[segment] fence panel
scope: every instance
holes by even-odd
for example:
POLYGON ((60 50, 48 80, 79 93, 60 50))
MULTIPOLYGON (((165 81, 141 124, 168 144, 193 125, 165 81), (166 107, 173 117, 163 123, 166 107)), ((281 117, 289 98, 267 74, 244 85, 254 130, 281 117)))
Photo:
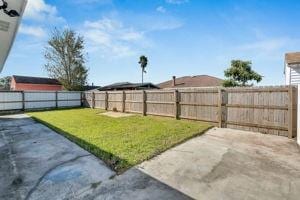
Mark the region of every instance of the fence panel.
POLYGON ((143 111, 143 91, 126 91, 125 94, 125 112, 140 113, 144 112, 143 111))
POLYGON ((216 123, 218 122, 218 90, 216 89, 208 89, 204 90, 188 90, 184 91, 184 90, 180 91, 179 99, 180 109, 180 118, 199 120, 204 121, 216 123))
POLYGON ((288 87, 265 88, 261 87, 262 88, 244 89, 245 90, 237 89, 227 89, 227 100, 228 102, 226 106, 227 110, 226 117, 227 115, 226 123, 228 128, 232 128, 253 131, 271 134, 287 136, 288 132, 288 110, 289 100, 288 87))
POLYGON ((92 95, 93 96, 92 92, 85 92, 83 95, 83 104, 85 107, 89 107, 92 108, 92 97, 93 99, 92 95))
POLYGON ((95 98, 95 108, 98 108, 105 109, 106 107, 105 103, 106 97, 105 98, 106 94, 105 92, 96 92, 95 94, 94 92, 95 98))
POLYGON ((22 92, 13 92, 7 91, 9 92, 4 92, 0 91, 0 111, 13 110, 18 110, 22 109, 23 106, 22 101, 22 92))
POLYGON ((155 115, 170 116, 174 116, 175 114, 175 105, 174 107, 175 102, 175 98, 174 91, 165 91, 161 90, 163 91, 146 91, 146 114, 155 115))
POLYGON ((123 93, 122 91, 120 92, 109 92, 108 95, 108 110, 113 110, 122 111, 123 107, 123 93))
POLYGON ((18 110, 27 110, 52 108, 71 107, 81 107, 81 92, 70 92, 58 91, 60 92, 52 91, 0 91, 0 112, 18 110))
POLYGON ((33 109, 48 108, 52 108, 56 107, 56 96, 55 92, 40 92, 30 91, 26 91, 25 93, 24 91, 25 97, 25 109, 33 109))
POLYGON ((81 93, 77 92, 63 92, 59 91, 58 93, 57 91, 57 97, 58 107, 77 107, 81 106, 81 93))

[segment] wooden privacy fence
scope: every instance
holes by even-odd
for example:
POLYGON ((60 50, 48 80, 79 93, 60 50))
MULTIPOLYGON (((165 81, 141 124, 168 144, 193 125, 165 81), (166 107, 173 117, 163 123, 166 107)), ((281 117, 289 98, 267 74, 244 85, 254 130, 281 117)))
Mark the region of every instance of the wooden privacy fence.
POLYGON ((109 110, 116 110, 122 112, 139 113, 145 115, 154 115, 172 117, 179 119, 186 119, 203 121, 213 123, 220 127, 225 127, 277 135, 287 136, 291 138, 296 136, 297 112, 297 88, 289 86, 280 86, 276 87, 238 88, 212 88, 172 90, 129 91, 90 92, 84 93, 84 105, 93 108, 99 108, 109 110))
POLYGON ((3 112, 17 110, 27 110, 38 109, 51 108, 74 107, 80 107, 82 104, 82 92, 52 91, 0 91, 0 113, 3 112))

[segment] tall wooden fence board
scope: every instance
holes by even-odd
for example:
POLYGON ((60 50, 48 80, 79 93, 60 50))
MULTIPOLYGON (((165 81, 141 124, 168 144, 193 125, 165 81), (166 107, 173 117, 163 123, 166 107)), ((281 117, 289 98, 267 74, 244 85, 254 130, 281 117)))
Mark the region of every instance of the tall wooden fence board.
POLYGON ((140 113, 144 112, 143 111, 143 91, 126 91, 125 94, 125 112, 140 113))
POLYGON ((285 136, 292 137, 296 137, 297 111, 297 91, 296 87, 288 86, 277 86, 273 87, 232 88, 200 88, 173 90, 126 91, 85 93, 85 100, 84 105, 90 107, 99 108, 124 112, 141 113, 149 115, 157 115, 210 122, 216 124, 220 127, 225 127, 285 136))

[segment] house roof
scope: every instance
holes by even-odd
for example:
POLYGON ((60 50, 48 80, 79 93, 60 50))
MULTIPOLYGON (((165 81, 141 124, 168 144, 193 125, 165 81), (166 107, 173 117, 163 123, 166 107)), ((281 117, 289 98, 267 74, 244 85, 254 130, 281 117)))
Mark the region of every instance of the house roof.
POLYGON ((285 60, 287 64, 295 64, 300 63, 300 52, 295 52, 291 53, 286 53, 285 56, 285 60))
POLYGON ((131 89, 137 89, 141 88, 139 89, 146 88, 154 88, 159 89, 159 87, 151 83, 138 83, 122 82, 118 82, 120 83, 116 83, 99 88, 99 90, 114 90, 131 89))
POLYGON ((84 86, 84 91, 96 90, 101 88, 101 86, 97 86, 91 85, 92 86, 88 85, 86 86, 84 86))
POLYGON ((176 78, 175 82, 175 86, 173 86, 173 80, 170 80, 159 84, 157 85, 161 88, 174 88, 193 87, 206 87, 221 86, 223 81, 223 80, 212 76, 204 75, 199 75, 195 76, 186 76, 178 78, 176 78))
POLYGON ((16 83, 33 84, 39 84, 56 85, 61 85, 61 83, 56 79, 40 77, 31 77, 23 76, 19 76, 13 75, 15 76, 12 76, 16 83))

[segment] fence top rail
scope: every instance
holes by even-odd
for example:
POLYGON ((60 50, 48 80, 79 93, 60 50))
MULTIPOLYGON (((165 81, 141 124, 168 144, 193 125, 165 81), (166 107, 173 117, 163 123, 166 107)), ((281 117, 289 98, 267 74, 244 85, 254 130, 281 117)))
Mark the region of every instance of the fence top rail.
POLYGON ((122 94, 124 92, 122 91, 107 91, 108 94, 122 94))
POLYGON ((218 93, 218 90, 179 90, 180 93, 218 93))
POLYGON ((175 90, 169 91, 171 90, 145 90, 146 93, 174 93, 175 90))
POLYGON ((4 90, 0 90, 0 93, 22 93, 24 91, 14 91, 4 90))
POLYGON ((231 93, 254 93, 271 92, 288 92, 289 90, 289 88, 270 88, 254 89, 242 89, 236 88, 238 89, 224 89, 224 91, 231 93))
POLYGON ((54 92, 63 93, 81 93, 81 91, 45 91, 47 90, 43 91, 27 90, 26 91, 18 90, 0 90, 0 93, 23 93, 21 92, 28 93, 56 93, 54 92))
POLYGON ((136 90, 132 91, 125 91, 126 94, 142 94, 143 92, 143 90, 136 90))

